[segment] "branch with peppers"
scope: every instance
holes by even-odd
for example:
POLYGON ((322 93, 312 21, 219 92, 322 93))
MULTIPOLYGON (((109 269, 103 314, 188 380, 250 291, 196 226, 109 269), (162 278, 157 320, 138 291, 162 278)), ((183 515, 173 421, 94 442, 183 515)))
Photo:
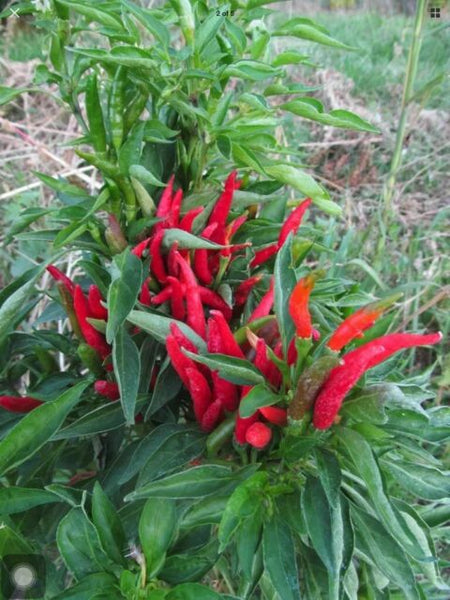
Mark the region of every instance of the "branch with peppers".
MULTIPOLYGON (((226 180, 223 191, 208 215, 204 207, 195 207, 183 213, 183 197, 181 189, 175 190, 173 176, 161 195, 155 214, 157 220, 146 237, 132 249, 134 255, 144 261, 149 260, 149 268, 138 297, 141 307, 158 308, 173 318, 165 344, 167 353, 190 398, 193 414, 204 432, 212 432, 224 423, 230 424, 237 445, 247 444, 259 450, 264 449, 286 425, 312 420, 312 426, 319 430, 327 429, 339 421, 339 411, 345 398, 365 372, 401 350, 414 346, 435 344, 441 340, 441 333, 420 335, 412 333, 386 334, 345 353, 346 347, 365 333, 398 297, 392 297, 374 302, 358 310, 343 321, 323 344, 320 332, 314 326, 310 310, 310 296, 321 273, 313 272, 298 281, 289 298, 289 313, 295 327, 295 336, 284 345, 273 309, 275 291, 271 278, 267 290, 251 311, 246 309, 255 288, 261 286, 267 278, 261 267, 282 248, 290 233, 296 234, 311 201, 306 199, 290 213, 281 228, 277 241, 255 251, 248 261, 248 278, 231 286, 231 295, 220 294, 220 283, 235 259, 248 255, 248 243, 233 244, 233 237, 248 218, 246 214, 230 219, 234 193, 242 185, 233 171, 226 180), (236 382, 220 369, 209 366, 195 344, 179 328, 183 322, 204 340, 209 358, 215 355, 252 369, 258 374, 258 384, 236 382), (167 232, 175 230, 193 234, 197 222, 205 223, 197 237, 210 243, 204 247, 189 249, 179 247, 175 241, 167 247, 167 232), (314 363, 304 360, 314 352, 314 363), (246 333, 244 337, 235 335, 237 329, 246 333), (322 354, 315 352, 319 344, 322 354), (243 314, 249 314, 244 323, 243 314)), ((114 402, 119 399, 119 390, 110 360, 111 348, 95 321, 108 321, 108 310, 98 287, 92 284, 86 292, 53 265, 47 268, 56 281, 73 329, 80 339, 79 353, 87 367, 99 377, 94 385, 96 393, 114 402)), ((38 399, 3 396, 0 405, 8 410, 27 411, 38 405, 38 399)))

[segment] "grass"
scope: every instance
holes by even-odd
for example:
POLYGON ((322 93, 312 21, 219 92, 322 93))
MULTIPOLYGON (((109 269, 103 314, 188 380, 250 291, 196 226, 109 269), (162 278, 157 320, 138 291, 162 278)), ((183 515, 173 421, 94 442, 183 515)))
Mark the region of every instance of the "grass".
MULTIPOLYGON (((374 102, 384 107, 387 111, 391 110, 389 103, 396 100, 401 92, 401 86, 405 70, 410 39, 412 33, 413 19, 400 16, 384 17, 377 14, 354 14, 350 16, 323 12, 318 15, 316 20, 330 31, 331 35, 349 45, 358 47, 359 51, 351 52, 341 51, 326 47, 301 44, 308 53, 313 47, 312 60, 330 68, 336 69, 354 81, 354 93, 369 103, 374 102)), ((427 19, 420 57, 416 91, 439 75, 448 73, 450 57, 450 37, 448 33, 448 24, 439 24, 427 19)), ((441 87, 436 89, 427 104, 427 108, 438 108, 450 111, 450 82, 447 78, 441 87)))

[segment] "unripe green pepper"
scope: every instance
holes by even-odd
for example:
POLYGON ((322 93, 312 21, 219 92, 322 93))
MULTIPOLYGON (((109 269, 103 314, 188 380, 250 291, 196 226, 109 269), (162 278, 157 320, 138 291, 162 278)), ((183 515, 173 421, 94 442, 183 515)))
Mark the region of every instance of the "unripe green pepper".
POLYGON ((104 378, 104 370, 102 366, 102 363, 97 351, 86 343, 81 343, 77 349, 77 353, 81 361, 86 368, 97 378, 104 378))
POLYGON ((319 390, 327 378, 331 370, 339 364, 340 360, 338 356, 334 355, 327 355, 319 358, 309 367, 305 369, 299 378, 294 396, 288 408, 288 418, 295 420, 301 420, 312 407, 316 396, 319 390))
POLYGON ((92 140, 92 144, 96 152, 104 153, 106 150, 106 133, 104 125, 103 115, 98 90, 97 78, 96 74, 93 74, 88 77, 86 85, 86 109, 90 132, 92 140))
POLYGON ((118 153, 122 144, 124 133, 124 100, 125 78, 126 73, 120 65, 116 72, 111 88, 109 102, 109 120, 111 131, 111 138, 112 144, 117 153, 118 153))

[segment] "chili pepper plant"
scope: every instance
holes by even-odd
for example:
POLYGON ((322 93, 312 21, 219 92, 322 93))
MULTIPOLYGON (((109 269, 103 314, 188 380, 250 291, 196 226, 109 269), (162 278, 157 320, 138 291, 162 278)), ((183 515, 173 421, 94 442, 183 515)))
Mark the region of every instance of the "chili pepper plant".
MULTIPOLYGON (((443 445, 449 436, 449 408, 434 402, 429 383, 439 331, 398 331, 400 293, 381 294, 362 281, 326 275, 337 259, 314 223, 326 213, 340 213, 327 191, 297 165, 295 149, 282 147, 280 135, 288 112, 328 125, 371 131, 373 126, 344 109, 326 112, 309 87, 291 80, 289 66, 309 61, 293 49, 274 54, 273 39, 291 36, 349 51, 313 20, 296 17, 270 30, 271 12, 261 0, 219 5, 180 0, 152 9, 128 0, 96 2, 56 0, 44 3, 20 2, 14 10, 34 14, 35 25, 48 32, 48 61, 37 66, 35 88, 54 94, 78 119, 81 137, 73 143, 81 163, 96 168, 97 186, 90 190, 60 178, 37 174, 56 194, 51 208, 25 210, 9 235, 45 239, 54 250, 51 262, 40 261, 0 292, 0 470, 1 556, 43 556, 44 598, 206 599, 413 599, 449 597, 442 573, 449 490, 443 445), (430 368, 406 373, 401 361, 412 347, 421 347, 421 360, 430 368)), ((19 96, 22 90, 0 89, 2 101, 19 96)))

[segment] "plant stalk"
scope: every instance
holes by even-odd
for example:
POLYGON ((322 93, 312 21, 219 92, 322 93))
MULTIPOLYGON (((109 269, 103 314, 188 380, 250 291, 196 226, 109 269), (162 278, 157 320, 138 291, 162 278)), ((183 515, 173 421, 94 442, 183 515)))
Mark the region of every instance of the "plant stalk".
POLYGON ((398 171, 401 164, 403 146, 406 133, 408 110, 409 103, 411 98, 418 67, 418 62, 422 40, 422 36, 424 21, 426 10, 426 0, 418 0, 416 8, 415 22, 413 36, 410 48, 404 82, 400 116, 397 131, 395 145, 388 178, 384 190, 384 224, 387 230, 387 225, 392 215, 392 199, 395 189, 398 171))

